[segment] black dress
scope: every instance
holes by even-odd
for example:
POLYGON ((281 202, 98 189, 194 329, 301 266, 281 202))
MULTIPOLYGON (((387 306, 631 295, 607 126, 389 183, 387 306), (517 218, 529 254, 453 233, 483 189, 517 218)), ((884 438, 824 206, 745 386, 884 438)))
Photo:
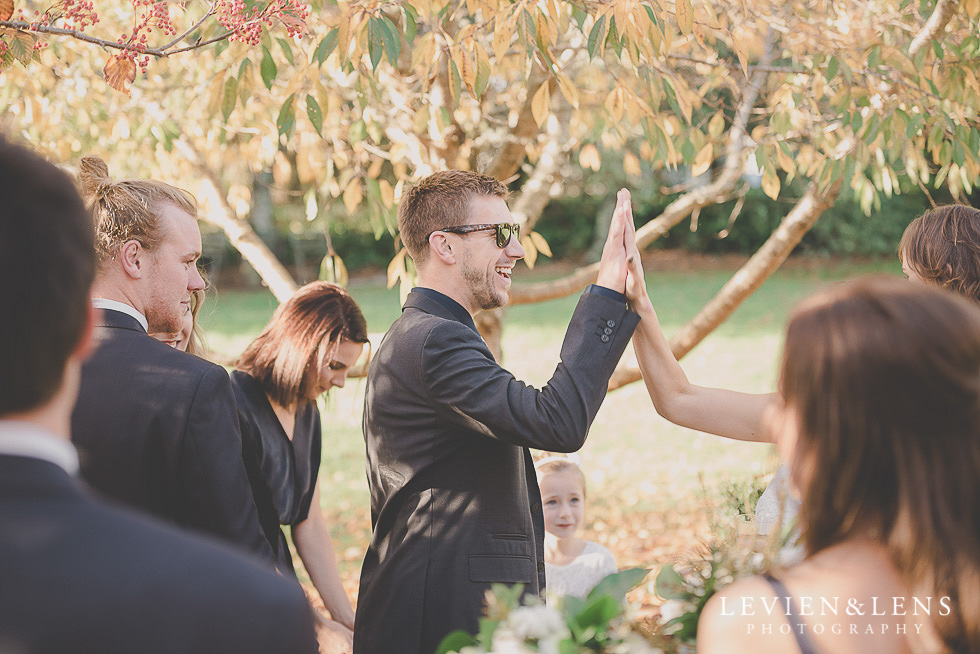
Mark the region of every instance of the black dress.
POLYGON ((321 454, 321 428, 319 412, 313 401, 302 402, 296 412, 293 439, 288 438, 261 385, 247 373, 235 370, 230 375, 236 397, 243 442, 243 456, 262 527, 276 554, 279 570, 294 572, 288 545, 280 525, 295 525, 304 521, 308 516, 317 478, 321 454))

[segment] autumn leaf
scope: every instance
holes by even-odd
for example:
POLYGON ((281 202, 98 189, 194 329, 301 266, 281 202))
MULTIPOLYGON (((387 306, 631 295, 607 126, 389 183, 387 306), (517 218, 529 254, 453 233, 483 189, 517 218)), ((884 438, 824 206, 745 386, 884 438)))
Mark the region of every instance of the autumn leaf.
POLYGON ((118 91, 123 92, 128 96, 130 93, 129 86, 135 80, 137 67, 134 61, 122 55, 114 55, 109 58, 103 70, 107 84, 118 91))
POLYGON ((690 34, 693 29, 693 10, 691 0, 676 0, 676 11, 678 26, 682 34, 690 34))
POLYGON ((544 82, 540 86, 532 98, 531 106, 532 116, 539 127, 543 126, 545 122, 550 114, 550 93, 548 83, 544 82))
POLYGON ((14 10, 14 4, 13 0, 0 0, 0 20, 7 21, 12 17, 14 10))

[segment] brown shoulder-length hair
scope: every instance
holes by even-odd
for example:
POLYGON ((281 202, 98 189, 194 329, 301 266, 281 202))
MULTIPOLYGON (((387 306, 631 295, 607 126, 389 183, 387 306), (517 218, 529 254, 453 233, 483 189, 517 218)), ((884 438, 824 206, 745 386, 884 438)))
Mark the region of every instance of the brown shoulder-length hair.
POLYGON ((340 342, 368 343, 366 322, 360 308, 344 288, 328 282, 313 282, 302 287, 278 309, 262 332, 245 350, 236 363, 236 367, 259 381, 270 398, 279 405, 292 409, 302 400, 309 398, 316 381, 317 372, 333 353, 340 342))
POLYGON ((926 212, 912 221, 904 232, 899 245, 899 257, 924 280, 947 288, 980 303, 980 210, 965 205, 947 205, 938 207, 926 212))
POLYGON ((428 239, 432 232, 448 227, 464 225, 469 218, 469 202, 472 197, 481 195, 506 199, 508 194, 506 187, 499 181, 489 176, 466 170, 449 170, 433 173, 408 190, 400 201, 398 212, 398 224, 400 237, 410 255, 418 266, 424 264, 428 255, 428 239))
POLYGON ((886 546, 894 565, 915 597, 949 597, 952 611, 945 616, 932 612, 931 621, 949 650, 980 652, 980 307, 949 291, 892 278, 862 280, 836 286, 805 301, 796 309, 788 325, 779 387, 787 408, 797 415, 798 437, 791 470, 803 496, 800 517, 803 541, 810 555, 851 538, 870 538, 886 546))

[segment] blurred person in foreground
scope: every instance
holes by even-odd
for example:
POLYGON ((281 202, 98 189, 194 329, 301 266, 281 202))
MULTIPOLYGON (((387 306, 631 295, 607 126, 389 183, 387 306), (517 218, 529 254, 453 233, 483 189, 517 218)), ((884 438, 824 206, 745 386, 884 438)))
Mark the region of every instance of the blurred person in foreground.
POLYGON ((69 438, 70 417, 79 384, 82 361, 92 350, 93 313, 89 293, 95 270, 92 223, 69 177, 37 156, 0 138, 0 188, 5 199, 0 209, 0 298, 11 309, 0 322, 0 545, 0 652, 42 654, 72 652, 171 654, 315 652, 310 611, 298 586, 236 551, 208 538, 186 534, 155 520, 97 499, 77 477, 78 458, 69 438))

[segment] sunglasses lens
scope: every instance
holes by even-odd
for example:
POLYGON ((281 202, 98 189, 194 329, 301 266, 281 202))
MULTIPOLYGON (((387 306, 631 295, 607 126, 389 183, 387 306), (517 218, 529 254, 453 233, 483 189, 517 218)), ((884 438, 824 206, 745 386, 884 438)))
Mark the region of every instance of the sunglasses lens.
POLYGON ((496 243, 499 248, 506 248, 512 237, 519 235, 519 226, 515 224, 499 223, 496 228, 496 243))

